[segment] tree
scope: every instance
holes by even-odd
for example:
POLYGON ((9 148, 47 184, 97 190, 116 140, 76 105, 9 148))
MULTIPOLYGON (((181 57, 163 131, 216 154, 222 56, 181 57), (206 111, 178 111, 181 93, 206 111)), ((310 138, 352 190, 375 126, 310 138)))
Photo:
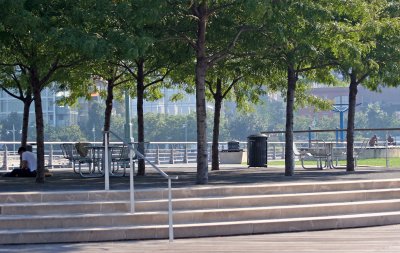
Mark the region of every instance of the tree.
POLYGON ((330 35, 331 13, 332 1, 316 1, 309 0, 305 1, 272 1, 270 15, 267 15, 264 21, 264 30, 260 35, 259 41, 263 41, 262 53, 263 57, 274 62, 277 76, 281 78, 285 72, 286 78, 286 87, 282 90, 286 91, 286 127, 285 138, 285 176, 294 176, 293 130, 293 112, 296 98, 296 103, 301 103, 303 99, 299 99, 299 95, 305 94, 299 91, 306 89, 305 88, 311 80, 315 80, 329 82, 332 80, 331 73, 327 67, 331 64, 328 53, 329 45, 333 42, 330 35))
POLYGON ((347 164, 346 171, 355 171, 354 150, 354 134, 356 99, 359 85, 363 85, 372 90, 377 90, 380 85, 390 85, 395 86, 399 84, 398 67, 400 57, 398 45, 400 41, 399 32, 400 26, 399 19, 399 3, 396 1, 359 1, 347 2, 336 9, 337 29, 337 45, 333 51, 336 58, 339 63, 339 68, 345 80, 349 80, 349 103, 347 133, 347 164))
MULTIPOLYGON (((99 65, 97 69, 93 74, 105 80, 106 88, 105 97, 106 95, 105 104, 104 119, 104 123, 103 130, 107 132, 110 130, 111 122, 111 115, 113 107, 114 93, 114 88, 124 84, 128 84, 132 80, 127 74, 128 72, 124 69, 115 64, 109 62, 103 65, 99 65)), ((102 141, 107 141, 106 139, 102 141)))
MULTIPOLYGON (((147 50, 134 61, 133 67, 126 63, 122 64, 129 72, 136 82, 137 112, 138 142, 139 143, 138 150, 139 152, 144 153, 145 131, 143 105, 145 99, 150 100, 159 99, 161 96, 160 88, 171 70, 176 63, 170 61, 175 54, 171 54, 166 53, 169 52, 167 48, 161 49, 158 45, 164 42, 157 41, 151 48, 147 50)), ((137 176, 145 176, 145 162, 143 159, 139 159, 138 164, 138 169, 137 176)), ((155 39, 162 40, 159 38, 153 38, 155 39)))
MULTIPOLYGON (((90 56, 92 63, 91 67, 84 66, 81 71, 93 76, 101 77, 107 85, 107 92, 102 93, 106 98, 104 130, 108 131, 110 127, 112 105, 114 94, 114 88, 122 86, 121 90, 130 90, 134 84, 133 80, 137 80, 137 91, 138 100, 143 100, 144 78, 150 73, 155 73, 158 69, 151 69, 148 71, 144 71, 144 62, 149 59, 143 57, 152 43, 153 43, 152 34, 147 32, 157 21, 162 9, 155 1, 130 1, 126 0, 118 1, 112 1, 103 0, 99 1, 94 1, 90 12, 83 18, 89 25, 90 31, 99 37, 96 42, 97 46, 105 48, 101 54, 96 53, 90 56), (137 69, 138 74, 134 73, 137 69)), ((158 62, 157 57, 151 55, 154 59, 151 61, 158 62)), ((86 94, 91 91, 89 86, 87 91, 80 95, 86 94)), ((143 160, 139 161, 139 169, 141 166, 143 160)), ((78 94, 81 93, 78 86, 78 94)), ((152 80, 155 83, 160 82, 152 80)), ((140 102, 138 107, 140 110, 140 102)))
POLYGON ((207 71, 218 63, 222 63, 230 54, 231 50, 235 48, 238 40, 245 31, 249 29, 246 25, 264 11, 258 7, 258 1, 235 1, 231 0, 222 2, 205 0, 197 0, 195 1, 169 1, 171 7, 176 21, 176 28, 173 29, 192 48, 195 53, 195 71, 196 107, 197 133, 197 171, 196 184, 207 184, 208 180, 207 126, 206 125, 207 114, 206 107, 206 86, 205 86, 207 71))
POLYGON ((251 63, 244 58, 240 59, 227 60, 224 64, 217 64, 213 71, 209 71, 208 77, 206 79, 207 88, 210 95, 214 101, 214 114, 212 144, 212 170, 219 170, 219 147, 220 123, 222 103, 224 99, 235 100, 238 108, 239 108, 245 111, 249 103, 258 103, 261 95, 265 95, 265 91, 260 83, 263 81, 262 79, 250 64, 251 63))
POLYGON ((31 104, 34 99, 32 95, 31 87, 28 82, 27 75, 27 70, 23 68, 19 69, 13 66, 7 66, 0 69, 0 80, 2 80, 0 84, 0 88, 10 96, 19 100, 24 104, 23 111, 23 117, 21 131, 21 146, 26 146, 27 142, 29 126, 29 113, 31 104))
POLYGON ((41 99, 41 90, 62 75, 63 71, 75 65, 82 60, 82 56, 74 53, 79 49, 86 50, 92 49, 92 43, 87 39, 83 30, 79 30, 80 25, 74 24, 76 3, 65 1, 18 1, 6 0, 0 2, 0 16, 2 17, 0 21, 0 46, 2 49, 2 54, 8 56, 1 59, 0 66, 6 66, 23 69, 27 71, 26 75, 35 101, 36 133, 38 165, 36 183, 44 183, 44 129, 41 99))

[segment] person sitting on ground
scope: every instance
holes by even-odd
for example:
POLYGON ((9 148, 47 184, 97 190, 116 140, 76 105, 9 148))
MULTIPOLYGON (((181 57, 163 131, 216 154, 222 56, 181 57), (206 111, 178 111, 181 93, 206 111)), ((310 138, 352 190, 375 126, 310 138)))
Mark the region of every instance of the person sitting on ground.
POLYGON ((18 154, 19 154, 21 158, 21 162, 20 167, 19 169, 15 169, 8 173, 4 174, 5 177, 36 177, 37 159, 37 157, 35 153, 28 151, 27 151, 25 147, 20 147, 18 150, 18 154))
POLYGON ((393 137, 390 136, 392 135, 389 135, 387 141, 388 141, 388 145, 396 145, 396 143, 393 138, 393 137))
POLYGON ((369 141, 369 146, 373 147, 374 146, 378 145, 378 140, 376 135, 374 135, 369 141))

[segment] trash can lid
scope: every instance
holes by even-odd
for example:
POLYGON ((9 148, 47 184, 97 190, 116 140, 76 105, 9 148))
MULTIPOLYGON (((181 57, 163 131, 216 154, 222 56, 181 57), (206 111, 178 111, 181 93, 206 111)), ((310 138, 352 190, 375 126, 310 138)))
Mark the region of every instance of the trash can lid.
POLYGON ((268 138, 268 136, 264 134, 251 134, 253 135, 249 135, 248 138, 255 137, 261 137, 268 138))

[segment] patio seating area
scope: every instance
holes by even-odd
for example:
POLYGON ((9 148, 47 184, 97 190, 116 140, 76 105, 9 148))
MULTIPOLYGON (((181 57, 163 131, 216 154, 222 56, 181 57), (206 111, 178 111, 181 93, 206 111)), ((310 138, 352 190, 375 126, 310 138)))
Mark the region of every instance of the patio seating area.
MULTIPOLYGON (((347 167, 344 165, 340 165, 338 160, 346 160, 346 146, 341 143, 330 142, 326 142, 323 140, 312 140, 307 147, 298 148, 294 142, 293 147, 295 157, 299 159, 303 168, 307 170, 312 169, 322 170, 323 169, 344 169, 347 167), (305 165, 304 161, 315 161, 316 165, 312 167, 305 165)), ((355 162, 355 167, 357 167, 357 161, 360 156, 365 150, 368 144, 368 140, 363 140, 361 144, 354 147, 353 155, 355 162)))
MULTIPOLYGON (((83 177, 104 177, 104 169, 105 163, 104 159, 105 149, 104 145, 94 145, 90 143, 81 143, 64 143, 60 145, 64 158, 70 161, 73 171, 83 177)), ((126 170, 129 166, 129 147, 123 144, 108 146, 109 164, 111 168, 110 176, 126 176, 126 170)))

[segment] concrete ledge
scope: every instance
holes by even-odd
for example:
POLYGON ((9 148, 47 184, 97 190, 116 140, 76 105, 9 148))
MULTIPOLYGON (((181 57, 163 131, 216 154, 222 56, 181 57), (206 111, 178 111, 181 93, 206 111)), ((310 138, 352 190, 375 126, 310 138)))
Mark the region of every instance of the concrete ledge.
POLYGON ((220 163, 223 164, 241 164, 246 162, 247 160, 247 151, 243 151, 225 152, 221 152, 220 150, 219 155, 220 163))

